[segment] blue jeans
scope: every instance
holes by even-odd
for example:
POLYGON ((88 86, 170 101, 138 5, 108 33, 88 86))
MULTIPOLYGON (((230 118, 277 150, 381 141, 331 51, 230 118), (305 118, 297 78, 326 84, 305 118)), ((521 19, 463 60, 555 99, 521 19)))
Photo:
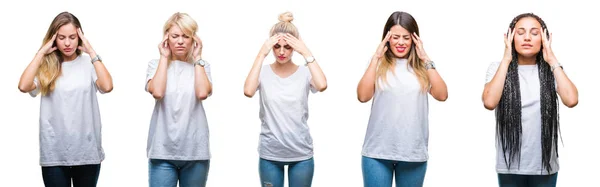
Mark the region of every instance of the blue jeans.
POLYGON ((557 180, 557 174, 559 173, 555 173, 551 175, 528 175, 506 174, 498 174, 499 187, 555 187, 557 180))
POLYGON ((42 167, 43 180, 46 187, 71 187, 71 180, 74 187, 95 187, 97 183, 99 175, 100 169, 100 164, 96 164, 94 165, 66 166, 60 166, 42 167))
POLYGON ((289 187, 310 187, 312 183, 312 180, 314 172, 314 162, 313 158, 306 160, 295 162, 281 162, 268 160, 260 158, 259 163, 259 171, 261 183, 261 187, 284 187, 284 166, 288 164, 288 173, 289 187))
POLYGON ((210 162, 209 160, 199 160, 189 161, 171 160, 153 159, 149 159, 149 187, 176 187, 178 182, 180 187, 204 187, 207 180, 210 162))
POLYGON ((363 156, 362 159, 362 168, 364 187, 392 187, 392 180, 395 174, 396 187, 416 187, 423 186, 423 184, 427 166, 427 162, 406 162, 372 158, 363 156))

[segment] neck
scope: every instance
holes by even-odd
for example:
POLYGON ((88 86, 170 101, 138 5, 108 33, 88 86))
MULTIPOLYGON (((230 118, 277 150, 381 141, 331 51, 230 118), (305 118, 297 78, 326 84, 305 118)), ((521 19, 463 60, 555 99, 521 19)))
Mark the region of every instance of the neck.
POLYGON ((526 57, 519 55, 518 58, 518 64, 521 65, 535 65, 536 63, 536 56, 530 57, 526 57))
POLYGON ((183 56, 177 56, 173 55, 172 59, 175 60, 182 61, 183 62, 187 62, 187 58, 183 56))
POLYGON ((65 62, 72 61, 76 59, 77 55, 75 52, 74 54, 70 56, 65 56, 63 53, 62 57, 64 63, 65 62))
POLYGON ((276 69, 290 69, 295 67, 295 65, 291 60, 285 63, 281 63, 277 62, 273 63, 273 67, 276 69))

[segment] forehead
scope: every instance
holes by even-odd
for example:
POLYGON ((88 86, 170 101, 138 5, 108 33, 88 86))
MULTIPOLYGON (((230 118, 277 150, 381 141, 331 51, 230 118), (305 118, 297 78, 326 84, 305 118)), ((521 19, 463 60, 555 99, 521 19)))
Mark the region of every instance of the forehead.
POLYGON ((537 28, 541 28, 541 24, 534 18, 530 17, 526 17, 521 19, 515 24, 515 28, 519 29, 520 28, 526 29, 537 28))
POLYGON ((393 26, 392 26, 390 30, 393 34, 398 35, 410 35, 409 31, 404 28, 400 25, 395 25, 393 26))
POLYGON ((184 34, 182 30, 181 30, 179 26, 175 25, 173 25, 169 28, 168 32, 171 34, 184 34))
POLYGON ((76 27, 72 24, 66 24, 68 25, 64 25, 59 28, 57 32, 59 36, 60 35, 64 35, 66 36, 70 35, 78 33, 77 32, 76 27))
POLYGON ((279 46, 283 46, 287 45, 287 43, 284 39, 280 39, 280 41, 279 39, 277 44, 281 45, 279 46))

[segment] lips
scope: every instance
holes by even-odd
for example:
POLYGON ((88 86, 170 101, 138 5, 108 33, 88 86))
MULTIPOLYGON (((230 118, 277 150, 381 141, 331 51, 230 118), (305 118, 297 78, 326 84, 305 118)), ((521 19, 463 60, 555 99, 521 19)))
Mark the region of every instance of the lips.
POLYGON ((396 47, 397 52, 402 53, 406 50, 406 47, 396 47))
POLYGON ((176 50, 184 50, 186 48, 184 47, 175 47, 176 50))
POLYGON ((287 57, 284 56, 277 56, 279 60, 283 60, 287 57))
POLYGON ((523 44, 520 46, 528 48, 530 47, 533 47, 533 45, 529 44, 523 44))
POLYGON ((64 50, 65 52, 69 52, 73 51, 73 48, 65 48, 64 50))

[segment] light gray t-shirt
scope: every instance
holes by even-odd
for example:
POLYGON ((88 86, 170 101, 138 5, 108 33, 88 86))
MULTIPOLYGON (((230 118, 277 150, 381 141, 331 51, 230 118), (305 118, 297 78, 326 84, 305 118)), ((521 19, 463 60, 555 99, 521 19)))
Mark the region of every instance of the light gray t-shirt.
POLYGON ((373 98, 371 113, 363 146, 362 155, 367 157, 390 160, 410 162, 423 162, 428 160, 428 99, 427 92, 423 91, 417 77, 413 72, 413 68, 407 65, 407 59, 397 59, 395 66, 395 74, 390 71, 387 74, 387 83, 379 79, 373 98))
MULTIPOLYGON (((521 144, 520 163, 512 162, 509 170, 506 164, 500 140, 496 137, 497 159, 496 169, 497 173, 508 174, 535 175, 546 175, 558 172, 559 168, 558 159, 556 156, 556 150, 553 150, 551 161, 552 170, 549 174, 544 168, 543 170, 542 159, 541 134, 541 119, 540 96, 540 85, 537 65, 518 65, 518 71, 521 96, 522 114, 521 119, 522 127, 521 144)), ((500 62, 494 62, 489 67, 486 76, 486 83, 489 83, 493 78, 500 65, 500 62)))
MULTIPOLYGON (((101 122, 99 108, 97 100, 97 93, 98 89, 96 85, 97 76, 93 65, 90 61, 90 57, 85 55, 81 55, 72 61, 66 61, 61 63, 61 74, 56 81, 54 90, 46 95, 41 96, 39 125, 40 129, 39 135, 40 141, 40 165, 45 167, 52 166, 70 166, 94 164, 100 164, 104 159, 104 153, 101 142, 101 122)), ((29 93, 32 97, 36 97, 40 91, 40 85, 37 77, 33 80, 37 88, 29 93)))
POLYGON ((260 109, 261 129, 259 147, 259 156, 264 159, 283 162, 294 162, 308 159, 313 156, 313 149, 312 140, 307 123, 308 115, 308 100, 309 90, 314 93, 317 91, 310 83, 312 77, 309 70, 306 66, 299 66, 296 72, 286 78, 282 78, 275 74, 269 65, 264 65, 261 69, 259 77, 260 109))
MULTIPOLYGON (((182 160, 208 160, 211 156, 209 149, 209 132, 206 115, 201 100, 196 99, 194 86, 195 80, 195 70, 192 63, 177 61, 173 61, 168 65, 166 88, 164 96, 161 100, 156 100, 154 109, 150 123, 149 133, 147 143, 147 156, 151 159, 182 160)), ((148 66, 146 80, 146 91, 148 91, 148 81, 152 79, 156 73, 159 61, 156 59, 150 61, 148 66)), ((208 78, 211 83, 210 64, 206 63, 204 68, 208 78)))

